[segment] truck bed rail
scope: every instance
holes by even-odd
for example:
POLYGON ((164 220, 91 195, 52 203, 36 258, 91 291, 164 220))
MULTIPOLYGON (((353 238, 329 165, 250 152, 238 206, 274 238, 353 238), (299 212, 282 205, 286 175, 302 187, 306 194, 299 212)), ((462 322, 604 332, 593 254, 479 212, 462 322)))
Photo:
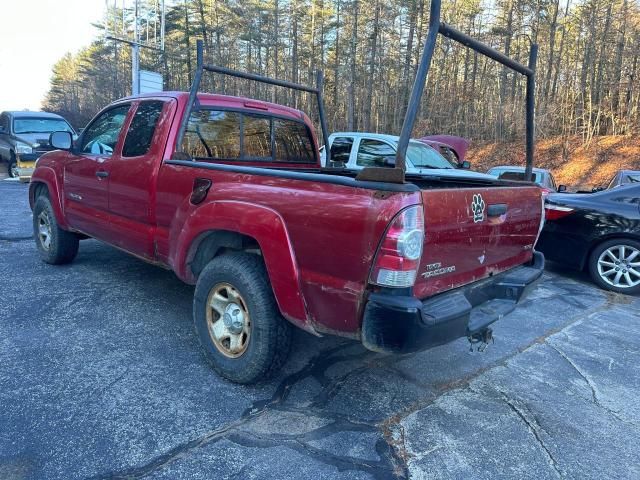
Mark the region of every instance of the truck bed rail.
MULTIPOLYGON (((323 72, 319 69, 316 74, 316 86, 312 87, 287 81, 235 70, 215 65, 205 64, 203 58, 203 40, 197 40, 197 67, 193 82, 190 88, 189 97, 185 112, 181 121, 176 140, 176 150, 181 147, 184 136, 191 113, 196 102, 198 91, 200 87, 203 72, 206 71, 259 82, 305 92, 316 95, 324 145, 328 145, 328 135, 323 97, 322 95, 324 82, 323 72)), ((330 152, 325 147, 327 162, 330 158, 330 152)))
POLYGON ((533 164, 535 135, 534 125, 535 89, 535 76, 538 48, 537 44, 531 43, 528 66, 523 65, 491 47, 459 31, 440 21, 441 15, 441 0, 431 0, 428 32, 404 120, 396 153, 395 169, 386 168, 386 173, 379 167, 368 167, 360 171, 359 178, 364 180, 393 181, 404 181, 405 163, 406 152, 419 108, 427 76, 437 40, 438 33, 460 43, 469 48, 492 59, 517 72, 527 77, 526 96, 526 160, 525 179, 531 181, 533 164))
MULTIPOLYGON (((359 172, 357 179, 367 181, 405 183, 406 153, 419 108, 427 76, 439 33, 467 47, 500 63, 527 78, 526 89, 526 158, 525 179, 531 182, 534 159, 535 127, 534 123, 535 93, 535 79, 538 45, 531 42, 528 65, 524 65, 493 48, 455 29, 441 21, 441 0, 431 0, 428 32, 412 89, 400 135, 394 168, 367 167, 359 172)), ((316 76, 316 86, 312 87, 250 73, 242 72, 219 66, 205 64, 203 60, 203 41, 197 40, 197 68, 190 90, 188 103, 181 122, 176 140, 176 150, 180 150, 191 112, 194 107, 204 71, 212 72, 306 92, 316 95, 318 103, 319 114, 325 151, 326 165, 330 163, 330 152, 325 112, 323 100, 323 73, 319 69, 316 76)), ((183 154, 175 157, 184 159, 183 154)))

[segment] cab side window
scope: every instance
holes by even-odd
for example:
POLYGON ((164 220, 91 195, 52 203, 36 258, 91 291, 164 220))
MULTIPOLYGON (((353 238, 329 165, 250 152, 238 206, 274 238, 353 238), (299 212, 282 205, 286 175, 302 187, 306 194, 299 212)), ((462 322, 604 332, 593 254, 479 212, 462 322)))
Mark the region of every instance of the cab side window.
POLYGON ((107 156, 111 156, 118 141, 119 135, 131 105, 122 105, 111 109, 103 113, 91 123, 83 133, 80 151, 84 153, 107 156))
POLYGON ((336 137, 331 146, 330 153, 331 151, 331 161, 338 162, 342 162, 346 164, 349 160, 350 155, 353 144, 353 138, 349 137, 336 137))
POLYGON ((356 164, 360 166, 369 167, 394 167, 396 152, 391 146, 384 142, 371 139, 361 139, 358 150, 356 164))
POLYGON ((135 157, 145 155, 148 151, 151 145, 155 130, 163 108, 164 103, 160 101, 147 101, 139 104, 127 132, 122 152, 122 157, 135 157))

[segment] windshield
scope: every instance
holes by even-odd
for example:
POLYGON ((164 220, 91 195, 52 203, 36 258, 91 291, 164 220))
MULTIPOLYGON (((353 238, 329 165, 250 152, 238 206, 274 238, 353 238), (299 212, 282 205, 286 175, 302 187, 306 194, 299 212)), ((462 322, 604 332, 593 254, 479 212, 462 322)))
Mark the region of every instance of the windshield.
POLYGON ((407 157, 415 168, 426 168, 453 169, 452 165, 441 155, 437 151, 430 147, 419 142, 410 142, 407 151, 407 157))
POLYGON ((639 183, 640 181, 640 173, 636 173, 638 174, 627 174, 623 180, 622 183, 626 184, 629 183, 639 183))
POLYGON ((640 183, 640 172, 634 172, 631 173, 616 174, 610 182, 606 188, 607 190, 624 185, 636 183, 640 183))
POLYGON ((75 134, 75 133, 71 126, 63 119, 47 118, 30 117, 28 118, 21 118, 13 120, 13 129, 15 134, 42 133, 49 133, 57 131, 66 131, 75 134))

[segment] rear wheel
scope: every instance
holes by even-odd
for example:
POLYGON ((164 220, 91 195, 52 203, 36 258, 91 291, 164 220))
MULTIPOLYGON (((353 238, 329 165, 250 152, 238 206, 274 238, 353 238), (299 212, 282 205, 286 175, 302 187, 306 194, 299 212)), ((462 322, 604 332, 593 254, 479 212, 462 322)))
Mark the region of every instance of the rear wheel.
POLYGON ((33 211, 33 230, 37 248, 42 260, 50 264, 63 264, 71 262, 77 254, 79 245, 79 237, 75 234, 61 229, 57 223, 49 197, 41 194, 36 200, 33 211))
POLYGON ((195 291, 193 311, 195 328, 207 359, 214 369, 222 376, 236 383, 250 384, 267 378, 280 368, 288 356, 292 334, 290 324, 281 317, 261 257, 241 252, 233 252, 214 258, 204 269, 199 276, 195 291))
POLYGON ((616 292, 630 294, 640 292, 640 242, 624 238, 608 240, 597 246, 591 254, 589 262, 589 270, 594 282, 602 288, 616 292))

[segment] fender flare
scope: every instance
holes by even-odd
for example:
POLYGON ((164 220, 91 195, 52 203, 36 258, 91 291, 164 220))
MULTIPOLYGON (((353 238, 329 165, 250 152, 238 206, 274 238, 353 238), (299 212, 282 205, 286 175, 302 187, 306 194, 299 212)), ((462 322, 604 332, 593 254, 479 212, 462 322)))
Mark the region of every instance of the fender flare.
POLYGON ((64 215, 63 202, 62 195, 63 193, 59 186, 58 178, 55 171, 52 168, 44 166, 39 166, 34 172, 29 187, 29 203, 32 210, 35 203, 35 191, 38 184, 45 184, 49 193, 49 197, 58 225, 65 230, 69 228, 69 226, 64 215))
POLYGON ((284 220, 276 211, 268 207, 240 201, 224 200, 209 202, 189 211, 181 207, 169 233, 171 249, 169 259, 178 277, 191 285, 197 280, 190 268, 190 263, 193 259, 200 243, 208 234, 218 231, 233 232, 253 238, 259 245, 278 307, 283 316, 296 325, 312 333, 316 333, 312 326, 308 315, 301 288, 299 270, 293 249, 284 220), (179 220, 184 215, 184 221, 179 220))

